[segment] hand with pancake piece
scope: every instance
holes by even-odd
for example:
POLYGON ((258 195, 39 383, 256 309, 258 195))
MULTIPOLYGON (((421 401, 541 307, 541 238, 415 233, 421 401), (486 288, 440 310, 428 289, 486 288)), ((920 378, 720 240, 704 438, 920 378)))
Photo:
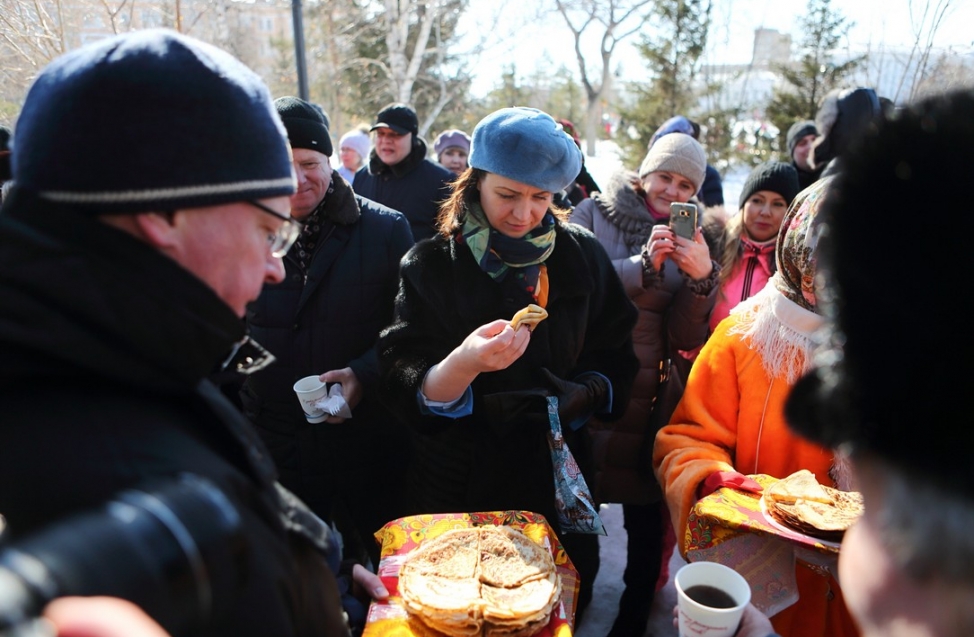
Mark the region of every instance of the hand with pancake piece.
POLYGON ((514 330, 506 319, 498 319, 476 329, 442 361, 430 368, 422 387, 422 393, 429 401, 450 402, 460 397, 469 385, 480 373, 504 370, 522 356, 530 340, 531 330, 514 330))

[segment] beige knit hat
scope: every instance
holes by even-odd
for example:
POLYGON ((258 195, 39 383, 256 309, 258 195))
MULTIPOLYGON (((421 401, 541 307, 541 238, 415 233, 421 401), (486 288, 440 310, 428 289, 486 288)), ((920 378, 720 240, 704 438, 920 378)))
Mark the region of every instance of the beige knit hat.
POLYGON ((650 149, 639 170, 640 179, 655 171, 665 171, 678 174, 690 180, 698 192, 705 176, 706 166, 706 155, 702 146, 689 135, 678 133, 672 133, 659 138, 650 149))

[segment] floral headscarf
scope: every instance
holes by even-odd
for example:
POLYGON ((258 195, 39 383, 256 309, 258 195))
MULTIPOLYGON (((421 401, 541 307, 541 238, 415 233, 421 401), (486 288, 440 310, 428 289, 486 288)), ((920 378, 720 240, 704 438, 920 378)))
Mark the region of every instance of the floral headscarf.
POLYGON ((791 301, 810 311, 817 312, 815 291, 816 255, 820 230, 819 225, 814 222, 824 198, 830 179, 821 180, 799 195, 783 219, 776 247, 777 275, 771 279, 778 291, 791 301))

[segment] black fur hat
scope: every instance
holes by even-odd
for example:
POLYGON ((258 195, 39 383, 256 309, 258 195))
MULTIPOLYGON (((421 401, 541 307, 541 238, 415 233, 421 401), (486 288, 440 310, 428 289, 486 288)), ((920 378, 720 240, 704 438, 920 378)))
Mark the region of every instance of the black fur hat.
POLYGON ((974 90, 934 97, 906 109, 868 133, 844 155, 843 169, 829 188, 822 210, 823 232, 819 262, 824 309, 834 328, 831 348, 816 356, 817 368, 796 385, 785 408, 789 422, 798 432, 829 447, 850 442, 853 451, 876 455, 909 474, 974 499, 974 463, 963 433, 970 417, 971 365, 974 355, 970 313, 963 308, 968 291, 964 281, 974 270, 974 252, 969 244, 974 233, 974 216, 957 213, 957 184, 966 183, 974 159, 974 90))
POLYGON ((874 90, 869 88, 852 88, 832 91, 826 97, 816 115, 816 124, 819 136, 815 141, 809 160, 812 167, 817 170, 835 158, 843 155, 852 141, 868 129, 870 125, 876 122, 882 114, 878 97, 874 90))

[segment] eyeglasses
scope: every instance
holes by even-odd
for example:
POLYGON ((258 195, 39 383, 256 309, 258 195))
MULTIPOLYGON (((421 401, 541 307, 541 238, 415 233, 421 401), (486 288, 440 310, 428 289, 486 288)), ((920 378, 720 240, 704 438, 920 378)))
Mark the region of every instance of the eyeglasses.
POLYGON ((299 236, 303 227, 300 221, 284 215, 254 200, 249 200, 248 203, 269 214, 283 221, 276 232, 268 234, 267 238, 268 246, 272 255, 278 258, 282 258, 293 245, 299 236))

